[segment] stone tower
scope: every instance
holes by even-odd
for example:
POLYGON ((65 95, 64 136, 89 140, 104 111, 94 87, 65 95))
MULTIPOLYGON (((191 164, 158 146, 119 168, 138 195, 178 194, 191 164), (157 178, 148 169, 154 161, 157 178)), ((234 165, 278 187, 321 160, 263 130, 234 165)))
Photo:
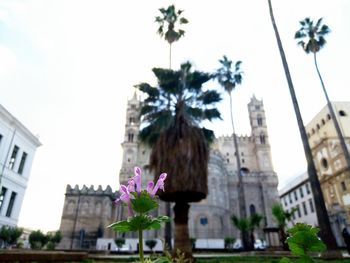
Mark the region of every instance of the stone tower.
POLYGON ((248 105, 248 109, 250 122, 251 126, 251 137, 254 143, 254 148, 255 146, 254 152, 256 153, 257 163, 257 170, 264 171, 264 172, 273 171, 273 168, 271 158, 271 151, 270 147, 268 134, 265 113, 264 108, 263 101, 256 99, 254 95, 248 105))
POLYGON ((128 179, 133 175, 133 170, 135 166, 139 165, 138 160, 138 143, 137 139, 139 131, 140 121, 139 113, 141 104, 137 97, 135 92, 131 100, 128 100, 126 114, 125 128, 125 132, 124 139, 122 143, 123 152, 123 156, 122 167, 120 172, 119 179, 120 183, 122 184, 126 183, 128 179))

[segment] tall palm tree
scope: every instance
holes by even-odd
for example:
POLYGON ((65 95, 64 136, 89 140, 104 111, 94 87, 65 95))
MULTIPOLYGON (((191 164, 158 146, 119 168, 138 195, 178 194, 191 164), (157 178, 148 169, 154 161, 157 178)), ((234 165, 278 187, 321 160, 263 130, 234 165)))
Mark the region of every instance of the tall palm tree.
MULTIPOLYGON (((159 25, 157 33, 162 37, 164 36, 165 40, 169 43, 169 69, 171 69, 172 61, 172 43, 179 40, 184 35, 185 31, 181 29, 176 31, 175 28, 176 23, 179 22, 180 25, 189 23, 187 19, 181 16, 184 10, 176 10, 175 5, 171 5, 166 8, 160 8, 161 16, 156 16, 155 20, 159 25), (167 23, 167 28, 165 27, 167 23)), ((171 249, 171 242, 172 236, 171 221, 165 223, 165 241, 168 247, 171 249)), ((165 206, 166 206, 166 213, 169 218, 171 218, 171 205, 168 201, 165 206)), ((170 98, 168 98, 168 106, 170 103, 170 98)))
POLYGON ((347 166, 347 170, 350 170, 350 155, 337 119, 322 78, 318 67, 317 58, 316 54, 325 46, 326 42, 325 37, 330 31, 329 27, 322 23, 322 18, 318 19, 316 23, 309 18, 305 18, 304 20, 300 21, 301 27, 295 34, 295 39, 299 40, 298 44, 302 47, 304 51, 308 54, 311 52, 313 54, 314 62, 317 73, 320 80, 323 91, 326 98, 328 108, 336 130, 345 159, 347 166))
POLYGON ((280 241, 284 249, 284 250, 288 250, 288 244, 284 241, 286 241, 287 235, 285 229, 287 225, 287 222, 292 220, 292 217, 296 210, 296 208, 292 208, 290 212, 283 210, 283 208, 281 204, 277 203, 272 206, 272 214, 277 222, 278 226, 279 232, 280 241))
MULTIPOLYGON (((244 189, 242 179, 240 154, 237 136, 235 132, 234 122, 233 117, 232 106, 232 92, 236 87, 242 83, 242 75, 243 73, 240 68, 242 62, 238 60, 235 64, 233 69, 232 61, 230 60, 224 55, 222 59, 219 60, 221 67, 217 71, 215 75, 219 83, 225 90, 229 94, 230 108, 230 112, 232 129, 233 133, 232 133, 235 150, 235 154, 237 166, 238 184, 239 208, 241 218, 246 218, 246 209, 245 202, 244 189)), ((248 246, 248 237, 244 231, 242 240, 244 247, 248 246)))
POLYGON ((138 84, 137 88, 148 95, 141 108, 141 120, 144 126, 138 135, 141 141, 149 144, 152 148, 150 159, 150 169, 157 174, 159 170, 166 171, 168 175, 165 185, 166 191, 159 194, 161 200, 168 202, 175 202, 174 212, 175 218, 174 251, 181 250, 188 257, 192 257, 192 248, 188 232, 188 222, 189 202, 197 202, 205 198, 208 192, 207 179, 207 170, 209 155, 209 149, 208 145, 214 138, 214 132, 199 125, 205 120, 213 120, 221 117, 219 111, 213 106, 222 99, 215 90, 203 90, 202 85, 212 78, 210 74, 198 71, 192 71, 190 62, 181 65, 180 70, 154 68, 153 71, 158 80, 158 87, 153 87, 146 83, 138 84))
POLYGON ((315 201, 315 207, 318 220, 320 228, 320 234, 323 240, 326 244, 329 249, 336 249, 336 242, 331 229, 328 215, 325 204, 324 199, 318 178, 310 146, 308 140, 305 128, 303 122, 298 103, 295 92, 285 53, 282 44, 281 40, 274 17, 272 7, 271 0, 268 0, 269 9, 272 25, 274 30, 279 51, 281 58, 287 81, 293 105, 295 112, 298 125, 303 145, 307 163, 308 169, 308 173, 311 186, 315 201))
POLYGON ((171 5, 167 8, 160 8, 159 11, 161 12, 161 16, 157 16, 155 21, 159 24, 159 27, 157 33, 162 37, 164 36, 165 40, 169 43, 169 69, 171 69, 171 61, 172 43, 179 40, 185 33, 185 31, 181 29, 175 30, 175 26, 178 21, 180 25, 189 23, 187 19, 180 16, 183 12, 183 10, 176 10, 175 5, 171 5), (166 30, 165 29, 166 26, 166 30))

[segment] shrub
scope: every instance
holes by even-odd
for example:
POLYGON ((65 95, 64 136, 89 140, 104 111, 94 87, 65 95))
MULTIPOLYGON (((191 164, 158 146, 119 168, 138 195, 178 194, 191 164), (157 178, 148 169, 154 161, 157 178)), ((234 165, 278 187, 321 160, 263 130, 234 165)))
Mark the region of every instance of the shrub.
POLYGON ((125 239, 123 238, 116 238, 115 241, 116 245, 118 248, 119 251, 120 249, 125 243, 125 239))
POLYGON ((156 246, 157 242, 157 240, 151 239, 150 240, 146 240, 145 243, 147 247, 149 247, 152 252, 153 252, 153 248, 156 246))

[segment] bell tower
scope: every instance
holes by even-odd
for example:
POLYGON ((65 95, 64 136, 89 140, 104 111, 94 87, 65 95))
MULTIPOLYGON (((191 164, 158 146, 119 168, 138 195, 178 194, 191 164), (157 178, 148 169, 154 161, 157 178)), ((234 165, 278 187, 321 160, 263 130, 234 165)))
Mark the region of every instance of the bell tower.
POLYGON ((253 141, 255 149, 256 155, 257 160, 258 170, 266 172, 273 171, 272 163, 271 158, 271 153, 268 134, 265 114, 263 102, 264 101, 256 99, 254 95, 248 105, 248 109, 251 128, 251 137, 253 141))
POLYGON ((120 171, 119 180, 120 183, 126 183, 129 178, 133 175, 133 168, 137 165, 138 159, 137 161, 138 151, 138 141, 137 141, 140 125, 140 117, 139 113, 141 104, 137 97, 135 92, 132 99, 128 100, 127 106, 125 126, 125 130, 124 139, 122 143, 123 153, 123 157, 122 166, 120 171))

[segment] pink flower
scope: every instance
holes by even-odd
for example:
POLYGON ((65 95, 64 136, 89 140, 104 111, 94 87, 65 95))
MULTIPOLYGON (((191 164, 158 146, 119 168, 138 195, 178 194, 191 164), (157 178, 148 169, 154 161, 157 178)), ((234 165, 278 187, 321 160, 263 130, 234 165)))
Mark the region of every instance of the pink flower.
POLYGON ((152 191, 149 192, 152 198, 157 192, 159 188, 160 189, 164 191, 164 182, 167 176, 167 174, 166 173, 162 173, 159 177, 159 178, 155 186, 152 190, 152 191))
POLYGON ((135 174, 133 178, 134 181, 136 185, 136 190, 139 194, 141 191, 141 169, 139 167, 135 167, 134 170, 134 174, 135 174))
POLYGON ((129 216, 133 216, 134 214, 131 205, 130 199, 134 197, 130 194, 129 188, 124 185, 120 185, 120 190, 119 188, 120 196, 115 202, 116 203, 123 202, 128 205, 128 210, 129 216))

